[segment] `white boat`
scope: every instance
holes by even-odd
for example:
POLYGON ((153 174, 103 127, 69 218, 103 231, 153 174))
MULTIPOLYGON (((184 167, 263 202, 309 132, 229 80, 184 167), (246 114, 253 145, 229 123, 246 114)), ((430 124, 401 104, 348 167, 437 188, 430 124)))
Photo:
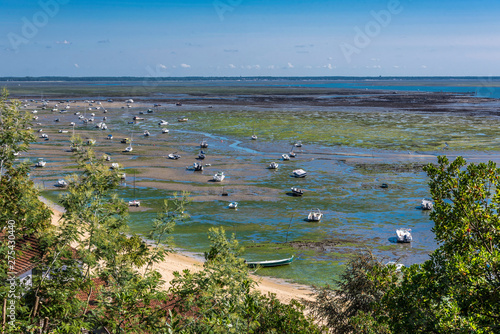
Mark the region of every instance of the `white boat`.
POLYGON ((39 158, 37 164, 36 162, 35 167, 44 167, 46 165, 46 161, 43 160, 43 158, 39 158))
POLYGON ((299 141, 295 143, 294 146, 297 147, 302 147, 302 143, 303 142, 299 141))
POLYGON ((109 134, 106 138, 106 139, 111 140, 113 139, 113 135, 111 134, 109 134))
POLYGON ((431 200, 423 198, 421 202, 421 206, 422 210, 432 210, 433 208, 433 202, 431 200))
POLYGON ((278 163, 274 162, 272 162, 268 167, 268 169, 278 169, 279 165, 278 163))
POLYGON ((258 137, 254 134, 251 136, 252 141, 253 140, 257 140, 258 137))
POLYGON ((180 158, 181 156, 177 154, 176 153, 176 152, 169 154, 168 157, 170 159, 176 160, 180 158))
POLYGON ((48 137, 48 135, 44 133, 42 134, 41 134, 40 138, 44 138, 47 139, 48 137))
POLYGON ((105 158, 106 161, 111 161, 111 157, 108 155, 106 155, 105 158))
POLYGON ((120 167, 118 163, 112 163, 111 165, 111 169, 119 169, 120 167))
POLYGON ((200 148, 208 148, 208 144, 206 140, 203 140, 200 144, 200 148))
POLYGON ((162 131, 162 133, 169 133, 169 129, 163 128, 162 131))
POLYGON ((307 220, 310 221, 320 221, 323 215, 319 209, 311 209, 310 213, 308 215, 307 220))
POLYGON ((283 160, 286 161, 290 160, 290 159, 289 155, 285 154, 283 154, 282 157, 283 160))
POLYGON ((403 266, 404 268, 404 265, 400 263, 398 263, 394 261, 390 261, 386 263, 386 266, 390 266, 391 265, 395 266, 397 272, 400 272, 402 268, 403 266))
POLYGON ((147 130, 145 131, 144 132, 144 136, 150 136, 150 132, 147 130))
POLYGON ((140 201, 138 200, 132 200, 134 201, 129 201, 129 206, 133 206, 138 207, 140 206, 140 201))
POLYGON ((295 158, 296 157, 296 153, 292 151, 290 152, 289 153, 289 157, 291 158, 295 158))
POLYGON ((62 133, 68 133, 68 130, 63 130, 61 129, 57 132, 62 133))
POLYGON ((296 187, 291 187, 292 194, 295 196, 302 196, 304 192, 304 190, 302 189, 300 189, 296 187))
POLYGON ((161 120, 158 124, 158 125, 163 126, 167 126, 169 123, 167 121, 161 120))
POLYGON ((194 172, 195 171, 203 171, 203 164, 199 163, 200 162, 197 162, 193 163, 194 172))
POLYGON ((124 152, 132 152, 133 150, 132 145, 131 147, 131 143, 129 146, 125 148, 124 152))
POLYGON ((68 183, 63 179, 61 179, 57 181, 55 185, 57 187, 64 188, 68 186, 68 183))
POLYGON ((403 228, 396 230, 397 238, 397 242, 404 243, 410 243, 412 240, 411 229, 403 228))
POLYGON ((217 182, 221 182, 223 181, 225 177, 224 173, 219 171, 219 172, 216 173, 213 177, 213 181, 217 182))
POLYGON ((238 205, 238 202, 232 202, 230 203, 229 203, 228 207, 234 209, 236 209, 238 205))
POLYGON ((305 177, 307 174, 307 172, 305 170, 301 169, 297 169, 293 171, 292 174, 294 177, 301 178, 305 177))

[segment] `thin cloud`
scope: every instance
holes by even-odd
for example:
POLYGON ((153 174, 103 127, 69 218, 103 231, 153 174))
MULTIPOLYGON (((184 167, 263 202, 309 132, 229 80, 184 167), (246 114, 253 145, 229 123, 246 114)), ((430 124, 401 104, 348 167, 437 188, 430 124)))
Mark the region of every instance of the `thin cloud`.
POLYGON ((427 65, 421 65, 421 68, 426 69, 427 67, 427 65))
POLYGON ((56 41, 56 44, 72 44, 72 43, 66 40, 62 41, 56 41))
POLYGON ((287 67, 290 68, 294 68, 294 65, 290 62, 288 62, 287 67))
POLYGON ((158 64, 158 67, 162 69, 167 69, 167 66, 163 64, 158 64))
POLYGON ((75 62, 74 66, 75 68, 79 68, 80 67, 78 63, 77 65, 75 62))
POLYGON ((184 63, 180 65, 182 68, 191 68, 191 65, 189 65, 184 63))
POLYGON ((229 64, 228 66, 233 69, 237 67, 233 64, 229 64))
POLYGON ((105 44, 109 44, 110 42, 110 40, 108 39, 104 40, 100 40, 96 43, 105 44))

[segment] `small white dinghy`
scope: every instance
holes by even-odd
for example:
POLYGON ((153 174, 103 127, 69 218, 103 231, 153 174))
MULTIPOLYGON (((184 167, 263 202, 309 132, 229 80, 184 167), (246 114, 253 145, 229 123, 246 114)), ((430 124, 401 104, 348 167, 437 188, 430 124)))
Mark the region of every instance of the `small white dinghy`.
POLYGON ((168 133, 169 133, 169 129, 163 128, 162 131, 163 134, 168 133))
POLYGON ((290 156, 286 154, 283 154, 282 157, 283 160, 286 161, 290 160, 290 156))
POLYGON ((403 264, 395 262, 396 261, 390 261, 386 263, 386 266, 390 266, 391 265, 395 266, 397 272, 401 272, 401 270, 404 266, 403 264))
POLYGON ((421 206, 422 210, 432 210, 433 208, 433 202, 431 200, 424 198, 423 198, 421 202, 421 206))
POLYGON ((411 229, 403 228, 396 230, 397 238, 397 242, 402 243, 410 243, 412 240, 411 229))
POLYGON ((304 178, 307 174, 307 172, 305 170, 301 169, 297 169, 292 172, 292 175, 297 178, 304 178))
POLYGON ((314 221, 319 222, 321 219, 323 215, 323 213, 318 209, 311 209, 311 210, 308 215, 307 220, 310 221, 314 221))
POLYGON ((112 163, 111 165, 111 169, 119 169, 119 167, 120 167, 118 163, 112 163))
POLYGON ((219 172, 216 173, 213 177, 213 181, 216 182, 221 182, 223 181, 225 177, 224 173, 219 171, 219 172))
POLYGON ((167 126, 169 123, 167 121, 161 120, 158 124, 158 125, 163 126, 167 126))
POLYGON ((129 201, 129 206, 141 207, 140 206, 140 201, 138 200, 132 200, 134 201, 129 201))
POLYGON ((150 132, 147 130, 145 131, 144 132, 144 136, 150 136, 150 132))
POLYGON ((279 165, 278 163, 274 162, 272 162, 268 167, 268 169, 278 169, 279 165))
POLYGON ((236 209, 238 206, 238 202, 232 202, 230 203, 229 203, 228 207, 232 209, 236 209))

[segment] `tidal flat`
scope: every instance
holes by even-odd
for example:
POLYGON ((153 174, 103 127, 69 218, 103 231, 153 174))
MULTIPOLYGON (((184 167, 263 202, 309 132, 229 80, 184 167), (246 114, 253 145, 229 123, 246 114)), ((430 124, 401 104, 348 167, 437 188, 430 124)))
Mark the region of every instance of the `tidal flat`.
POLYGON ((85 140, 96 139, 94 148, 98 155, 107 155, 122 166, 127 176, 118 191, 125 201, 134 199, 134 177, 136 198, 141 200, 141 208, 130 210, 130 230, 146 235, 164 199, 172 199, 175 193, 188 190, 192 201, 187 210, 190 218, 176 226, 174 236, 176 247, 200 254, 208 248, 207 232, 210 227, 223 226, 229 234, 233 233, 245 248, 244 257, 251 261, 284 258, 294 254, 297 259, 291 266, 261 269, 258 273, 308 284, 327 284, 342 271, 343 265, 354 253, 369 250, 388 261, 398 259, 406 265, 423 262, 436 247, 428 212, 420 210, 420 200, 430 195, 422 166, 436 162, 437 155, 447 155, 451 158, 461 155, 471 162, 499 161, 500 142, 496 134, 500 124, 499 101, 446 92, 406 92, 248 85, 235 87, 200 85, 159 85, 152 87, 130 83, 112 86, 80 83, 24 83, 20 86, 10 83, 11 97, 21 99, 24 110, 37 110, 33 128, 47 134, 50 140, 39 139, 21 159, 46 159, 47 167, 34 169, 31 175, 43 189, 42 194, 55 202, 64 191, 53 186, 57 180, 78 172, 69 147, 72 132, 85 140), (196 161, 202 139, 207 141, 205 168, 201 173, 187 169, 196 161), (394 244, 395 228, 410 227, 415 241, 411 244, 394 244), (319 223, 306 221, 307 213, 317 207, 325 214, 319 223), (133 151, 126 154, 120 140, 126 137, 133 139, 133 151), (227 177, 222 183, 210 182, 216 171, 223 171, 227 177), (307 177, 299 179, 290 176, 297 167, 307 170, 307 177), (291 196, 290 188, 296 186, 305 190, 302 197, 291 196), (89 118, 94 113, 94 121, 84 124, 74 112, 89 118), (281 156, 293 150, 298 156, 282 162, 281 156), (106 116, 107 131, 94 128, 106 116), (49 101, 47 109, 41 109, 41 92, 49 101), (273 160, 281 164, 277 170, 266 169, 273 160), (173 151, 182 156, 177 161, 166 158, 173 151), (228 209, 228 204, 233 201, 240 203, 237 210, 228 209), (128 97, 134 99, 129 108, 125 102, 128 97), (169 122, 168 126, 159 126, 160 119, 169 122), (133 116, 141 116, 144 120, 133 122, 133 116), (188 122, 178 122, 179 116, 188 118, 188 122), (167 134, 161 132, 164 127, 171 131, 167 134), (110 134, 114 135, 112 141, 105 138, 110 134), (51 111, 58 102, 58 111, 51 111), (69 122, 76 122, 74 131, 69 122), (293 146, 301 140, 302 147, 293 146))

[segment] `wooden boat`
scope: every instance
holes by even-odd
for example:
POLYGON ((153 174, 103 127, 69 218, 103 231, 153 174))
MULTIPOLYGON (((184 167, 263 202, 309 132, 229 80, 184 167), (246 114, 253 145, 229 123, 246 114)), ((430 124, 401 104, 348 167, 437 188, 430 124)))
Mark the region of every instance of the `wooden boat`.
POLYGON ((397 238, 397 242, 404 243, 410 243, 412 240, 411 229, 403 228, 396 230, 397 238))
POLYGON ((323 215, 319 209, 311 209, 310 213, 308 215, 307 220, 310 221, 320 221, 323 215))
POLYGON ((293 171, 292 174, 294 177, 301 178, 305 177, 307 174, 307 172, 305 170, 301 169, 297 169, 293 171))
POLYGON ((186 117, 180 117, 179 119, 178 117, 178 122, 187 122, 188 120, 188 118, 186 117))
POLYGON ((252 268, 261 267, 273 267, 277 266, 288 265, 292 263, 294 259, 294 255, 289 258, 277 260, 257 261, 245 261, 248 267, 252 268))
POLYGON ((278 169, 279 165, 278 163, 274 162, 272 162, 268 167, 268 169, 278 169))
POLYGON ((213 181, 217 182, 221 182, 223 181, 225 177, 224 173, 219 171, 219 172, 216 173, 213 177, 213 181))
POLYGON ((431 200, 423 198, 421 202, 421 206, 422 210, 432 210, 433 208, 433 202, 431 200))
POLYGON ((295 196, 302 196, 304 192, 304 190, 302 189, 300 189, 296 187, 291 187, 292 194, 295 196))
POLYGON ((238 202, 232 202, 230 203, 229 203, 228 207, 234 209, 236 209, 238 206, 238 202))

